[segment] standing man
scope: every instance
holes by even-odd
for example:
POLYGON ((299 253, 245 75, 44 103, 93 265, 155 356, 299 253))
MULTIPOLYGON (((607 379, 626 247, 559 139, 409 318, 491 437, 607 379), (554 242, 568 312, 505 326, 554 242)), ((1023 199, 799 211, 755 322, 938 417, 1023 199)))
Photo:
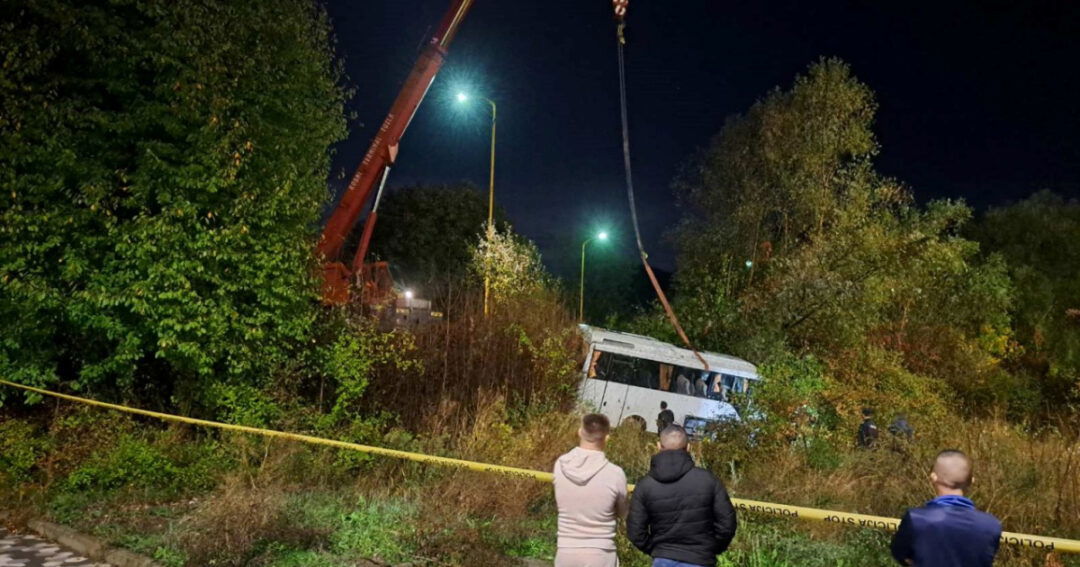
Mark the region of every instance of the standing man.
POLYGON ((636 487, 627 526, 628 537, 636 547, 653 558, 653 567, 716 567, 716 556, 727 549, 736 532, 736 514, 724 486, 710 471, 696 467, 687 449, 689 439, 684 428, 671 424, 660 433, 660 452, 653 457, 648 475, 640 480, 636 487))
POLYGON ((905 514, 892 541, 891 550, 893 557, 903 565, 915 565, 919 567, 991 567, 998 548, 1002 527, 998 519, 987 513, 977 510, 973 502, 963 495, 972 483, 972 462, 965 454, 957 450, 946 450, 939 453, 929 478, 938 496, 920 508, 909 509, 905 514))
POLYGON ((861 449, 873 449, 877 441, 879 432, 876 424, 873 419, 874 411, 870 408, 863 408, 861 412, 863 417, 863 421, 859 428, 857 438, 857 446, 861 449))
POLYGON ((661 401, 660 406, 661 410, 658 415, 657 420, 657 432, 659 433, 674 423, 675 419, 673 412, 668 407, 666 401, 661 401))
POLYGON ((554 567, 618 567, 615 539, 617 518, 625 518, 628 510, 627 481, 623 470, 606 459, 604 451, 610 431, 609 419, 602 414, 589 414, 584 416, 578 432, 579 446, 558 458, 554 466, 554 484, 558 513, 557 552, 554 567))

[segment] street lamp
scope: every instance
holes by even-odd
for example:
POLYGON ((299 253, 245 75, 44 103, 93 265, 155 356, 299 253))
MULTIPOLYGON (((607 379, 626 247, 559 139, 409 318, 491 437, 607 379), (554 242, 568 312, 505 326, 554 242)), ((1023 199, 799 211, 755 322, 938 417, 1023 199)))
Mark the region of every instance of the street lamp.
POLYGON ((608 236, 607 232, 601 230, 595 237, 591 237, 583 241, 581 251, 581 266, 579 286, 579 321, 584 322, 583 314, 584 300, 584 287, 586 248, 587 244, 593 240, 594 238, 603 241, 607 240, 608 236))
MULTIPOLYGON (((481 97, 490 105, 491 111, 491 137, 490 160, 489 189, 489 205, 487 225, 487 235, 490 241, 494 232, 493 217, 494 203, 495 159, 496 121, 496 105, 494 101, 485 97, 481 97)), ((483 309, 485 317, 489 312, 490 278, 488 274, 485 274, 484 285, 484 296, 483 309)), ((464 92, 458 92, 456 98, 459 103, 466 103, 470 98, 468 94, 464 92)))

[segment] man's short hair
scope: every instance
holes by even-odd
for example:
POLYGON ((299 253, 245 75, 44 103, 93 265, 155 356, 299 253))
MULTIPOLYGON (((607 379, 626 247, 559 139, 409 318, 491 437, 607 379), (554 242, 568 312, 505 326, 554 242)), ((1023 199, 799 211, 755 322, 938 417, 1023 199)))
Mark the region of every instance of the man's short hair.
POLYGON ((588 441, 596 443, 603 440, 610 432, 610 423, 608 419, 604 414, 586 414, 582 419, 582 425, 583 437, 588 441))
POLYGON ((662 410, 665 409, 667 409, 667 402, 665 401, 661 401, 660 406, 662 410))
POLYGON ((966 490, 972 485, 973 467, 972 461, 964 452, 954 449, 947 449, 940 452, 935 459, 933 471, 937 476, 937 482, 946 487, 957 490, 966 490))
POLYGON ((865 408, 862 408, 861 412, 864 417, 870 417, 874 415, 874 411, 873 409, 868 407, 863 407, 865 408))
POLYGON ((684 449, 688 446, 689 440, 688 435, 683 427, 676 424, 670 424, 660 434, 660 444, 662 450, 679 450, 684 449))

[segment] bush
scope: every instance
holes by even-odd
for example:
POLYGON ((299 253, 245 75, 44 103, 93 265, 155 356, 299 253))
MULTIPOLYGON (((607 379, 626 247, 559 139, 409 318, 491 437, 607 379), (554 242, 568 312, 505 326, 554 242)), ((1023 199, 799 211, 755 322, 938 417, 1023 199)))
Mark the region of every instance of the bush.
POLYGON ((216 383, 211 386, 208 398, 215 401, 213 411, 217 418, 229 423, 253 427, 268 428, 280 421, 284 413, 284 408, 277 402, 264 390, 242 383, 232 384, 216 383))
POLYGON ((895 565, 888 550, 888 535, 870 530, 849 531, 827 539, 815 538, 793 530, 789 521, 780 524, 758 518, 740 518, 740 531, 729 551, 720 557, 717 567, 886 567, 895 565))
POLYGON ((7 418, 0 421, 0 481, 4 486, 31 481, 35 467, 51 447, 53 443, 48 437, 42 434, 38 427, 29 422, 16 419, 7 418))
POLYGON ((410 560, 414 550, 410 544, 418 520, 417 507, 411 503, 394 501, 379 501, 361 498, 351 509, 340 517, 339 528, 331 537, 332 549, 339 554, 361 558, 372 558, 392 563, 396 563, 410 560))
POLYGON ((78 492, 91 491, 112 491, 124 487, 159 490, 162 497, 169 498, 188 492, 207 489, 214 484, 213 471, 220 462, 214 444, 182 444, 169 448, 159 440, 155 442, 147 438, 133 435, 125 435, 118 440, 115 446, 99 451, 68 475, 63 484, 62 490, 78 492))

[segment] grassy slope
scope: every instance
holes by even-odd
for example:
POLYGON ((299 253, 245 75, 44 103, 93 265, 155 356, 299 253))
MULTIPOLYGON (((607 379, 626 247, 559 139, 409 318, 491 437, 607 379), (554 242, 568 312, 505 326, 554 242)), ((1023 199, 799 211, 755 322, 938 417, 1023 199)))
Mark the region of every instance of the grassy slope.
MULTIPOLYGON (((239 436, 209 437, 191 430, 165 429, 92 410, 72 410, 35 429, 11 420, 0 422, 4 460, 29 451, 38 471, 27 468, 21 483, 4 483, 15 490, 4 498, 172 565, 261 565, 304 566, 358 564, 364 557, 392 563, 429 560, 438 564, 511 564, 513 557, 551 558, 554 554, 555 508, 550 487, 538 483, 384 460, 360 459, 334 451, 239 436)), ((923 457, 883 451, 870 455, 841 455, 827 467, 787 451, 740 464, 740 480, 728 483, 734 494, 752 498, 889 514, 922 500, 921 479, 904 480, 909 474, 899 463, 923 457)), ((976 500, 989 503, 1013 528, 1077 537, 1075 482, 1052 476, 1050 454, 1057 445, 1015 444, 1015 431, 981 427, 986 444, 996 452, 1000 465, 985 471, 984 488, 976 500), (1052 508, 1055 491, 1044 489, 1062 481, 1056 520, 1052 508)), ((720 560, 723 566, 780 566, 889 565, 885 533, 744 515, 733 548, 720 560)), ((513 427, 497 403, 455 441, 419 439, 393 431, 374 442, 410 449, 541 469, 573 443, 574 416, 547 412, 513 427)), ((634 478, 644 474, 651 450, 651 437, 623 429, 614 434, 608 455, 634 478)), ((999 564, 1021 567, 1045 564, 1037 554, 1006 552, 999 564)), ((636 567, 649 563, 620 536, 620 552, 625 566, 636 567)), ((717 460, 719 448, 705 446, 704 460, 717 460)), ((1064 565, 1080 566, 1080 558, 1069 558, 1064 565)), ((19 474, 19 467, 7 466, 7 475, 19 474)))

